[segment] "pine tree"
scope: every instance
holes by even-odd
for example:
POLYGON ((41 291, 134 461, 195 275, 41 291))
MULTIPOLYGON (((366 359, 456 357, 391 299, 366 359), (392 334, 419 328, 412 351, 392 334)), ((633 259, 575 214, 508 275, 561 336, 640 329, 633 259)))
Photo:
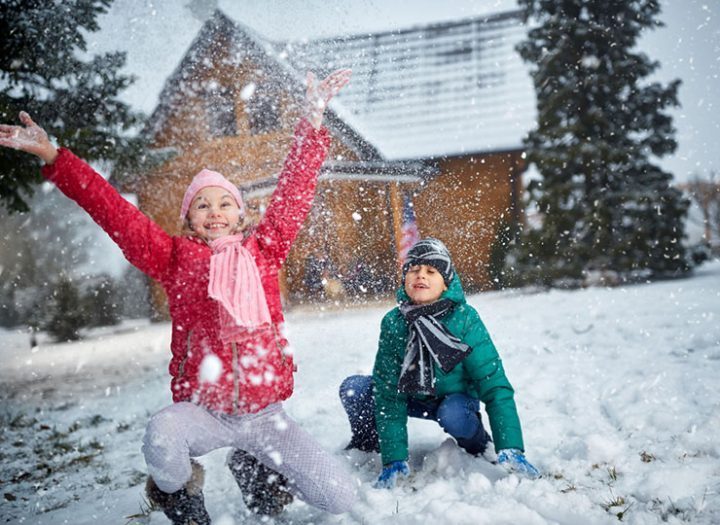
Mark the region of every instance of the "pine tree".
MULTIPOLYGON (((140 116, 118 99, 119 93, 133 82, 133 77, 119 73, 125 62, 125 54, 119 52, 83 58, 87 50, 85 34, 99 30, 97 17, 106 12, 113 0, 66 0, 62 2, 49 2, 42 0, 7 0, 0 3, 0 119, 4 123, 16 122, 19 110, 25 110, 60 143, 88 161, 121 159, 126 163, 131 163, 126 156, 137 157, 142 154, 139 139, 128 138, 124 134, 140 124, 140 116)), ((0 152, 0 201, 11 210, 24 211, 28 209, 26 198, 41 179, 37 168, 25 154, 3 148, 0 152)))
POLYGON ((96 282, 92 284, 83 296, 82 301, 83 314, 87 321, 89 326, 93 327, 117 325, 120 321, 121 305, 119 304, 120 296, 114 282, 110 276, 105 273, 95 277, 96 282))
POLYGON ((660 65, 634 49, 643 30, 663 25, 656 19, 661 9, 657 0, 620 1, 594 0, 520 0, 528 19, 538 22, 518 49, 522 57, 533 65, 532 74, 537 96, 538 124, 526 139, 527 161, 536 165, 542 177, 528 185, 529 204, 540 212, 541 225, 520 234, 514 252, 516 271, 524 272, 529 280, 549 284, 564 280, 579 282, 589 271, 614 272, 622 279, 676 275, 688 269, 684 244, 684 224, 688 203, 677 189, 670 186, 672 175, 659 168, 653 160, 676 150, 672 118, 663 111, 670 106, 677 106, 678 79, 665 86, 644 80, 660 65))
POLYGON ((83 312, 81 297, 77 286, 69 279, 63 276, 58 283, 49 303, 43 307, 49 308, 48 319, 43 328, 59 342, 72 341, 80 338, 79 330, 89 323, 83 312))

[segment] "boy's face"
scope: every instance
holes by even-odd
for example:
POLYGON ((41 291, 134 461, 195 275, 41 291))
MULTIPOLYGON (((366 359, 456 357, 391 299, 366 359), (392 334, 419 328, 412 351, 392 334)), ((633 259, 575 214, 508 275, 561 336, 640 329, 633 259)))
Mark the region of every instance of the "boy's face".
POLYGON ((405 276, 405 291, 414 304, 429 304, 438 300, 447 287, 441 274, 435 267, 428 265, 420 264, 409 268, 405 276))
POLYGON ((209 241, 231 234, 236 230, 241 219, 239 206, 232 195, 226 190, 220 187, 212 186, 203 189, 196 195, 191 204, 187 216, 192 230, 201 237, 209 241))

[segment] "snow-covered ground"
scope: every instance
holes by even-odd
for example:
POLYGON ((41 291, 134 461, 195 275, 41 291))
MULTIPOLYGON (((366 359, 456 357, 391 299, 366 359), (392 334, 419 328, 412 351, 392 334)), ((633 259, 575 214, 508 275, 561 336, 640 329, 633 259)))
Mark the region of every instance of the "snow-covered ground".
MULTIPOLYGON (((484 459, 467 456, 431 422, 410 421, 412 479, 391 491, 370 488, 381 466, 376 455, 342 451, 350 433, 336 390, 346 375, 370 372, 382 314, 390 304, 347 310, 295 310, 288 314, 288 329, 299 367, 296 392, 285 408, 324 445, 349 465, 357 479, 360 499, 351 513, 333 517, 296 501, 277 519, 267 523, 324 524, 589 524, 720 523, 720 260, 701 267, 692 278, 611 289, 530 293, 516 291, 475 295, 468 299, 480 312, 501 353, 516 393, 529 458, 545 475, 535 482, 508 475, 484 459)), ((127 520, 143 510, 144 462, 139 449, 147 417, 170 402, 166 368, 169 355, 169 326, 143 323, 93 333, 84 341, 71 344, 44 343, 31 351, 26 333, 0 332, 1 385, 0 484, 3 495, 1 522, 43 524, 168 523, 162 514, 127 520)), ((223 464, 227 452, 219 450, 201 459, 207 470, 206 500, 215 524, 224 525, 259 522, 246 511, 236 486, 223 464)))

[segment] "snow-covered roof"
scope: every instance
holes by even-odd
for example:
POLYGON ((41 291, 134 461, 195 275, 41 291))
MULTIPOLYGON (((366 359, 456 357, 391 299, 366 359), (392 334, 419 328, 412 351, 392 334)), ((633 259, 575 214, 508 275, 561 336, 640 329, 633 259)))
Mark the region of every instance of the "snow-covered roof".
POLYGON ((275 76, 290 84, 292 89, 300 89, 305 70, 313 70, 321 77, 339 67, 350 67, 353 71, 352 80, 331 103, 327 121, 353 149, 364 152, 363 158, 384 161, 426 159, 464 154, 516 150, 522 148, 522 138, 534 125, 536 112, 534 91, 528 70, 515 49, 516 44, 525 38, 526 29, 519 10, 477 18, 421 26, 395 31, 299 42, 272 43, 242 24, 218 11, 205 25, 181 63, 167 82, 147 130, 151 135, 160 129, 175 97, 180 96, 198 58, 217 32, 231 36, 235 45, 252 52, 275 76))
POLYGON ((352 126, 388 160, 417 159, 470 153, 520 149, 524 135, 533 127, 536 115, 534 91, 528 69, 515 49, 516 44, 525 38, 526 29, 519 10, 485 17, 416 27, 404 30, 277 45, 278 55, 287 59, 298 71, 313 70, 322 75, 340 67, 353 68, 352 82, 337 97, 342 109, 337 113, 351 118, 352 126))
MULTIPOLYGON (((228 18, 223 12, 216 10, 211 18, 207 20, 173 74, 166 80, 158 103, 143 133, 150 137, 156 135, 162 128, 175 102, 183 97, 189 85, 192 90, 195 65, 203 60, 206 48, 212 44, 218 34, 229 36, 236 49, 232 55, 238 60, 242 60, 248 54, 252 54, 253 58, 262 64, 263 68, 274 77, 285 84, 291 90, 304 90, 303 84, 305 75, 300 73, 284 60, 283 55, 277 53, 270 42, 264 39, 250 28, 228 18)), ((325 126, 338 132, 338 136, 353 150, 361 152, 364 158, 378 160, 379 155, 375 148, 362 137, 353 126, 351 118, 345 118, 338 114, 342 104, 336 102, 326 113, 325 126)))

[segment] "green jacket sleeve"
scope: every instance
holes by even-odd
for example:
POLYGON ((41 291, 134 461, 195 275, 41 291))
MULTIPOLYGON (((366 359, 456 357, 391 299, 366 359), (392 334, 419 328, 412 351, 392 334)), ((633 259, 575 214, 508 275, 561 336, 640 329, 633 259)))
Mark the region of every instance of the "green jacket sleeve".
POLYGON ((404 322, 396 310, 392 310, 382 319, 380 337, 373 372, 373 385, 375 401, 375 414, 382 461, 384 465, 396 460, 407 460, 408 456, 407 413, 407 399, 406 395, 399 393, 397 388, 402 362, 405 339, 402 334, 407 332, 404 322))
POLYGON ((491 427, 494 444, 496 451, 507 448, 524 449, 521 427, 514 399, 514 390, 506 376, 501 360, 485 326, 476 310, 468 305, 464 305, 468 310, 464 332, 463 341, 471 346, 473 350, 463 363, 468 374, 480 399, 485 405, 491 427))

